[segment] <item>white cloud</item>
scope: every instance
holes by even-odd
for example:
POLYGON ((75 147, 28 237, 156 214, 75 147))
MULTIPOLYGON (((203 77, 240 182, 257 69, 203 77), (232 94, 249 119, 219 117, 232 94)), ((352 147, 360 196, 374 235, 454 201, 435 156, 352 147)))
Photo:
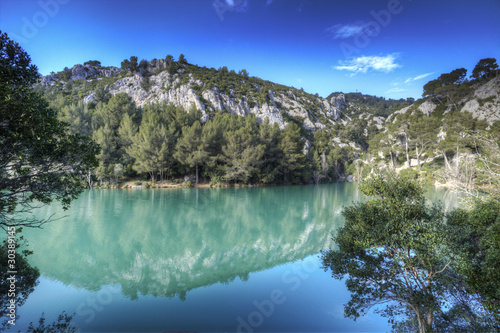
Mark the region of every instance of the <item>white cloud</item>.
POLYGON ((404 82, 406 84, 422 79, 431 75, 434 74, 433 72, 431 73, 427 73, 419 75, 415 77, 406 79, 404 82))
POLYGON ((335 25, 330 27, 325 30, 325 31, 330 33, 332 34, 334 39, 338 39, 339 38, 344 39, 352 37, 357 35, 361 33, 365 30, 366 26, 365 24, 349 24, 345 25, 337 24, 335 25))
POLYGON ((228 8, 225 8, 231 11, 234 10, 237 12, 242 12, 246 11, 248 3, 248 0, 224 0, 228 8))
POLYGON ((406 91, 406 89, 400 88, 399 88, 395 87, 397 88, 392 88, 385 92, 387 94, 393 93, 397 93, 406 91))
POLYGON ((351 72, 353 76, 359 73, 366 73, 371 70, 384 72, 388 73, 397 68, 402 67, 396 63, 397 54, 389 54, 385 56, 364 56, 358 57, 348 61, 339 61, 339 66, 333 66, 334 69, 339 70, 343 70, 351 72))

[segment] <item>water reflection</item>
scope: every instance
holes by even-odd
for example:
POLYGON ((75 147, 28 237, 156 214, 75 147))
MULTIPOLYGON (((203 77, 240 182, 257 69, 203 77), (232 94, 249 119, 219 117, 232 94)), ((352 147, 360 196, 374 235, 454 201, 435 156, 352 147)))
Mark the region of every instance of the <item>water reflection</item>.
MULTIPOLYGON (((27 230, 26 234, 34 252, 30 263, 39 268, 42 275, 75 287, 95 291, 106 285, 120 285, 124 295, 135 300, 139 294, 167 297, 179 296, 183 300, 189 290, 217 283, 228 283, 237 278, 247 280, 249 273, 266 269, 315 254, 331 245, 331 234, 343 224, 342 207, 362 198, 354 184, 332 184, 317 186, 219 189, 149 190, 95 190, 86 192, 74 203, 69 211, 62 213, 56 204, 40 210, 40 215, 65 214, 67 218, 47 225, 43 230, 27 230)), ((430 192, 430 198, 443 197, 443 193, 430 192)))
POLYGON ((219 282, 228 283, 237 278, 246 280, 249 273, 269 268, 314 254, 330 245, 331 235, 342 223, 340 212, 342 206, 348 204, 359 194, 351 183, 319 186, 230 189, 142 190, 88 191, 72 204, 70 211, 61 213, 55 204, 40 211, 40 215, 67 214, 67 218, 47 225, 43 230, 26 231, 34 254, 31 261, 45 276, 75 287, 96 291, 104 285, 121 285, 123 294, 135 300, 138 294, 171 297, 179 295, 182 300, 189 290, 219 282))

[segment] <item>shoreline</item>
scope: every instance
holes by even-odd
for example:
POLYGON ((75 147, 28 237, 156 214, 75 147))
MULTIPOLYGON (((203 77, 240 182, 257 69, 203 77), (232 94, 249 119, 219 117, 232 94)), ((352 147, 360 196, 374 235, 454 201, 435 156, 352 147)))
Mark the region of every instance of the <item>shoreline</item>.
MULTIPOLYGON (((94 186, 93 189, 151 189, 149 188, 158 189, 175 189, 198 188, 241 188, 262 187, 285 186, 292 185, 290 184, 264 184, 260 183, 254 184, 231 184, 224 182, 219 183, 201 182, 197 184, 194 184, 190 182, 183 182, 179 180, 169 181, 160 181, 153 183, 149 181, 132 180, 130 181, 121 182, 118 184, 114 184, 110 186, 94 186)), ((443 183, 436 181, 434 183, 428 184, 435 188, 445 188, 449 190, 458 189, 460 188, 455 185, 450 183, 443 183)), ((343 183, 347 181, 337 181, 317 184, 312 183, 310 184, 293 184, 296 185, 319 185, 335 183, 343 183)), ((474 190, 483 191, 492 187, 489 186, 475 186, 474 190)))
POLYGON ((220 188, 243 187, 259 187, 278 186, 275 184, 239 184, 217 183, 213 183, 201 182, 197 184, 186 182, 178 183, 174 183, 167 181, 162 181, 153 183, 146 181, 127 181, 111 187, 104 187, 99 189, 126 189, 143 188, 168 189, 203 188, 220 188))

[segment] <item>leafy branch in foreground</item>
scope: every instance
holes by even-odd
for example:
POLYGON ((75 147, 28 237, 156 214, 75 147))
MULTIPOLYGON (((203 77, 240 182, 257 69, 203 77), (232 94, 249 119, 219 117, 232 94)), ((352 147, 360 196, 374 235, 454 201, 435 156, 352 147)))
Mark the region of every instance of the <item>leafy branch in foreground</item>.
POLYGON ((54 200, 61 201, 65 209, 69 204, 83 189, 82 178, 97 162, 95 157, 99 147, 87 137, 76 135, 65 135, 67 125, 58 120, 56 112, 48 107, 48 103, 34 91, 32 86, 38 78, 36 66, 30 64, 31 60, 28 54, 16 43, 0 32, 0 226, 26 226, 37 227, 45 222, 32 217, 19 217, 21 213, 30 213, 36 205, 49 203, 54 200))
POLYGON ((499 266, 500 262, 500 201, 493 196, 485 196, 484 200, 474 199, 469 209, 459 208, 445 214, 439 204, 427 205, 423 195, 424 191, 418 180, 392 174, 384 174, 367 180, 359 186, 361 192, 371 198, 343 209, 345 224, 334 238, 338 248, 324 251, 322 255, 324 270, 331 269, 333 277, 340 279, 346 278, 346 285, 351 294, 351 299, 345 306, 345 316, 354 319, 366 314, 372 307, 376 307, 375 311, 389 318, 395 332, 499 332, 500 286, 499 266))
MULTIPOLYGON (((15 245, 16 249, 15 264, 16 269, 15 278, 15 291, 13 294, 11 280, 12 275, 10 271, 11 261, 8 256, 12 243, 9 241, 5 240, 0 245, 0 315, 3 319, 0 326, 0 331, 16 328, 11 324, 16 322, 19 318, 18 311, 12 311, 12 304, 15 305, 14 309, 18 309, 23 305, 39 283, 40 272, 37 268, 30 265, 28 258, 32 253, 28 248, 28 243, 21 234, 22 228, 16 229, 16 241, 15 245)), ((74 315, 68 315, 63 311, 58 317, 57 321, 46 325, 44 313, 40 318, 37 327, 31 322, 26 332, 39 333, 69 333, 76 332, 76 328, 72 320, 74 315)))
POLYGON ((480 295, 482 303, 500 320, 500 201, 493 199, 485 200, 475 199, 472 208, 468 210, 461 208, 454 210, 447 216, 450 227, 450 233, 451 243, 459 255, 457 259, 457 271, 464 275, 467 284, 472 293, 480 295))
POLYGON ((38 326, 34 326, 33 322, 30 322, 29 326, 26 333, 73 333, 77 332, 77 328, 72 321, 74 314, 70 315, 69 316, 64 310, 58 317, 57 321, 46 325, 45 320, 46 322, 45 316, 43 313, 38 322, 38 326))
POLYGON ((444 296, 447 280, 446 273, 451 262, 449 255, 445 254, 441 246, 445 240, 443 208, 439 205, 426 206, 423 189, 417 181, 394 175, 386 175, 373 178, 362 183, 360 189, 362 193, 373 198, 365 202, 357 203, 344 209, 345 224, 334 238, 338 248, 322 252, 322 258, 325 270, 331 269, 333 277, 340 279, 347 277, 346 284, 348 289, 352 294, 351 300, 345 305, 345 316, 354 319, 366 314, 374 305, 388 304, 384 309, 378 308, 377 312, 392 319, 396 316, 413 314, 417 318, 419 332, 428 332, 432 329, 435 316, 445 301, 444 296))

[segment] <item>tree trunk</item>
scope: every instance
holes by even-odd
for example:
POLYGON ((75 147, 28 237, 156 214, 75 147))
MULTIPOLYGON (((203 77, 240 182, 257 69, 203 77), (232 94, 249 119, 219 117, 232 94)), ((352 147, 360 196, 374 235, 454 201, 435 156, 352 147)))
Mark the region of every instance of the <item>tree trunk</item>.
POLYGON ((411 167, 411 163, 409 155, 408 142, 406 141, 405 154, 406 152, 407 165, 409 169, 411 167))
POLYGON ((92 173, 91 169, 89 169, 88 175, 87 177, 88 181, 89 189, 93 189, 92 173))
POLYGON ((422 317, 421 316, 420 311, 416 310, 418 309, 413 308, 417 318, 419 328, 418 332, 421 333, 426 333, 426 326, 422 317))
POLYGON ((411 163, 409 155, 409 149, 408 140, 408 136, 406 132, 406 131, 404 132, 405 136, 405 150, 407 162, 408 169, 409 168, 411 167, 411 163))
POLYGON ((392 150, 390 150, 391 162, 392 168, 394 171, 395 167, 394 161, 393 157, 392 150))
POLYGON ((321 170, 323 174, 326 174, 328 172, 329 166, 327 162, 326 156, 324 152, 323 152, 321 156, 321 170))
POLYGON ((451 171, 451 167, 445 152, 443 149, 441 151, 445 161, 445 164, 449 171, 450 169, 451 171))
POLYGON ((421 170, 420 159, 420 155, 421 151, 419 154, 418 145, 417 143, 416 148, 416 153, 418 168, 420 174, 421 170))
POLYGON ((427 316, 426 331, 427 329, 430 333, 432 331, 433 315, 431 310, 430 309, 427 315, 427 316))
POLYGON ((196 183, 194 184, 198 184, 199 179, 198 176, 198 164, 195 165, 196 171, 196 183))

